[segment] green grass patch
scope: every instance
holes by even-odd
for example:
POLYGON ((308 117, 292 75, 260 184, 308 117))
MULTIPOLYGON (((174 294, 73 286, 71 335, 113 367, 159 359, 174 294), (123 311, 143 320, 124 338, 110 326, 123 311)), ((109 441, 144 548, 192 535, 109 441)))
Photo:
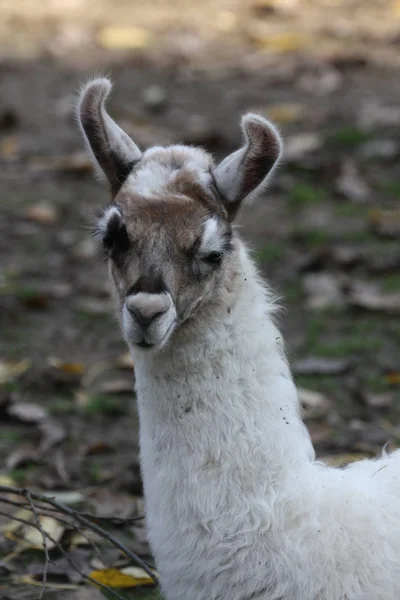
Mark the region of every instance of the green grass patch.
POLYGON ((330 232, 326 230, 322 229, 313 229, 303 231, 305 230, 296 231, 294 234, 295 239, 301 243, 311 247, 315 247, 327 245, 332 241, 332 237, 330 232))
POLYGON ((261 265, 266 264, 270 264, 276 262, 281 259, 284 254, 284 249, 283 245, 277 242, 269 242, 264 245, 258 250, 256 255, 258 261, 261 265))
POLYGON ((392 274, 385 276, 381 281, 381 289, 385 292, 399 292, 400 290, 400 273, 392 273, 392 274))
POLYGON ((310 317, 306 323, 306 337, 304 347, 304 351, 319 356, 323 356, 329 358, 337 358, 346 357, 354 355, 363 355, 376 352, 382 348, 383 342, 382 336, 379 333, 379 326, 374 326, 374 322, 372 318, 362 318, 341 326, 340 322, 334 321, 335 313, 323 311, 323 313, 310 317))
POLYGON ((18 431, 14 429, 2 428, 0 435, 0 441, 17 442, 21 440, 21 433, 18 431))
POLYGON ((364 217, 368 210, 365 206, 348 202, 339 202, 335 204, 335 214, 340 217, 346 217, 350 218, 355 217, 364 217))
POLYGON ((21 486, 25 483, 30 472, 34 469, 35 469, 35 466, 31 465, 25 468, 19 467, 21 468, 12 469, 12 470, 8 472, 8 476, 12 478, 16 485, 21 486))
POLYGON ((336 376, 328 375, 296 375, 295 380, 296 385, 300 387, 321 392, 332 393, 337 392, 340 387, 340 378, 336 376))
POLYGON ((336 129, 326 132, 324 136, 324 141, 327 146, 332 146, 336 147, 339 146, 353 148, 358 146, 367 141, 371 138, 370 134, 353 125, 346 125, 336 129))
POLYGON ((372 391, 377 393, 390 391, 391 387, 387 380, 385 379, 383 373, 373 372, 367 375, 365 379, 365 386, 367 390, 372 391))
POLYGON ((103 395, 92 395, 88 401, 83 408, 84 412, 89 415, 109 415, 126 414, 126 407, 121 399, 115 396, 103 395))
POLYGON ((52 400, 48 407, 49 412, 54 415, 62 415, 74 413, 76 411, 76 407, 72 399, 67 398, 63 398, 59 397, 61 398, 56 398, 52 400))
POLYGON ((287 282, 283 287, 282 296, 283 304, 291 304, 300 302, 304 298, 304 293, 301 284, 298 282, 294 281, 292 282, 287 282))
POLYGON ((289 203, 292 209, 300 209, 304 207, 324 201, 327 196, 327 192, 323 187, 314 186, 304 182, 300 182, 293 186, 293 187, 289 192, 289 203))
POLYGON ((396 180, 388 180, 386 181, 381 181, 377 183, 376 188, 380 191, 387 195, 397 197, 395 198, 400 198, 400 181, 396 180))
POLYGON ((374 232, 367 230, 359 230, 357 231, 350 231, 344 232, 340 236, 340 240, 348 242, 372 244, 376 244, 378 237, 374 232))
POLYGON ((374 336, 367 336, 349 335, 334 339, 330 341, 320 341, 315 344, 312 349, 313 353, 317 355, 332 358, 338 358, 378 351, 382 346, 382 340, 374 336))
POLYGON ((93 462, 89 465, 88 470, 88 476, 91 484, 96 485, 103 482, 103 477, 102 472, 100 466, 96 463, 93 462))

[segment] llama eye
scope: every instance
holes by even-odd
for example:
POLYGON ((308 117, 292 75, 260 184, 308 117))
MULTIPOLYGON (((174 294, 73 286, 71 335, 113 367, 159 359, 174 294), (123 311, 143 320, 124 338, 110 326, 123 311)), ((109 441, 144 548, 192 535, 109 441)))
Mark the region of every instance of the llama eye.
POLYGON ((128 236, 127 231, 125 225, 121 220, 117 219, 111 218, 108 224, 106 232, 103 238, 103 242, 104 246, 111 254, 111 256, 117 252, 123 252, 128 250, 130 245, 128 236))
POLYGON ((214 251, 213 251, 202 257, 202 260, 209 264, 213 266, 218 266, 222 263, 223 254, 222 252, 214 251))

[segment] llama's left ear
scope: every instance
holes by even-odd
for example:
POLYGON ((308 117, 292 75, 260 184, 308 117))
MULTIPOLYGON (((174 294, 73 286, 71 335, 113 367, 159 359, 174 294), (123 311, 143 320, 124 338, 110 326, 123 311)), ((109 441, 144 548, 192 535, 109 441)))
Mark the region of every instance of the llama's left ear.
POLYGON ((247 199, 254 199, 263 191, 271 174, 281 155, 282 149, 282 140, 275 126, 260 116, 253 114, 247 114, 242 119, 241 124, 245 142, 244 146, 224 159, 214 170, 214 177, 219 191, 225 204, 230 220, 234 219, 242 202, 247 199))
POLYGON ((89 82, 82 91, 78 106, 78 119, 85 139, 93 155, 95 165, 98 165, 106 176, 111 186, 111 193, 115 196, 135 164, 141 157, 140 150, 127 134, 120 128, 108 114, 105 108, 105 102, 112 88, 111 82, 105 78, 100 78, 89 82))

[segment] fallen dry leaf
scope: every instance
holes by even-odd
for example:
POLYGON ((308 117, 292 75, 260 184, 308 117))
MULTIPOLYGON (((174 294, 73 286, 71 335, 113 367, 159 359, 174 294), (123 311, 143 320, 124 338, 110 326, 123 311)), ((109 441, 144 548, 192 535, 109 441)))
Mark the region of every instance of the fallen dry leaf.
POLYGON ((299 399, 302 405, 304 418, 305 420, 321 418, 329 412, 332 406, 330 400, 323 394, 315 391, 302 388, 298 388, 299 399))
POLYGON ((304 157, 304 155, 320 150, 323 144, 322 137, 317 134, 305 132, 290 136, 286 139, 285 156, 286 160, 291 161, 299 160, 304 157))
POLYGON ((384 376, 384 380, 390 385, 400 385, 400 373, 394 372, 393 373, 389 373, 384 376))
POLYGON ((392 406, 394 399, 393 394, 389 393, 371 394, 367 393, 363 396, 365 397, 365 401, 367 405, 373 408, 388 408, 392 406))
MULTIPOLYGON (((50 549, 54 548, 61 538, 65 529, 61 523, 54 518, 40 515, 39 518, 41 526, 44 532, 48 534, 54 541, 47 539, 47 548, 50 549)), ((23 531, 22 538, 29 548, 36 549, 43 549, 43 539, 42 534, 39 530, 32 526, 26 526, 23 531)))
POLYGON ((24 464, 28 463, 37 462, 39 459, 39 455, 38 450, 34 447, 32 443, 26 442, 14 449, 8 456, 5 461, 5 465, 8 470, 12 470, 24 464))
POLYGON ((376 208, 369 211, 368 219, 372 229, 382 236, 395 237, 400 235, 400 210, 385 210, 378 208, 376 208))
POLYGON ((96 581, 114 588, 129 588, 147 585, 154 585, 153 581, 147 573, 141 569, 132 567, 123 570, 119 570, 114 568, 109 568, 92 571, 89 576, 96 581))
POLYGON ((103 48, 109 50, 115 50, 136 49, 148 47, 153 42, 153 34, 148 30, 140 27, 130 26, 123 27, 121 26, 109 26, 101 29, 98 33, 97 40, 99 45, 103 48))
POLYGON ((55 358, 49 358, 48 361, 49 365, 65 374, 70 375, 83 375, 86 371, 86 365, 80 362, 65 362, 59 359, 55 358))
POLYGON ((13 402, 7 409, 7 413, 11 416, 24 422, 33 423, 37 423, 47 418, 47 413, 45 409, 37 404, 33 403, 23 402, 13 402))
POLYGON ((69 505, 73 505, 78 504, 84 501, 85 497, 83 493, 79 491, 52 491, 48 493, 42 491, 42 495, 47 496, 52 499, 63 504, 69 505))
POLYGON ((266 115, 273 121, 275 121, 281 124, 285 124, 295 122, 300 120, 304 114, 305 107, 301 104, 287 103, 280 104, 270 105, 265 110, 266 115))
POLYGON ((313 444, 317 444, 326 442, 332 439, 334 433, 332 428, 328 424, 321 422, 312 421, 307 424, 310 435, 313 444))
POLYGON ((304 276, 302 282, 305 291, 307 295, 306 306, 312 309, 323 309, 335 306, 342 306, 344 303, 344 298, 338 277, 330 273, 311 273, 304 276))
POLYGON ((348 296, 347 300, 349 304, 372 311, 379 311, 391 313, 400 313, 400 292, 383 293, 377 285, 361 282, 354 282, 348 296))
POLYGON ((316 374, 327 375, 331 375, 340 374, 346 371, 351 367, 351 363, 349 360, 318 357, 309 357, 296 361, 293 366, 294 372, 299 375, 312 375, 316 374))
POLYGON ((42 436, 39 447, 39 453, 43 455, 56 445, 63 441, 66 436, 66 431, 59 421, 52 417, 48 417, 39 423, 39 428, 41 432, 42 436))
POLYGON ((19 139, 15 136, 7 136, 0 141, 0 157, 7 159, 7 160, 14 159, 18 156, 19 150, 19 139))
POLYGON ((347 160, 342 165, 340 175, 336 182, 336 190, 347 199, 351 201, 361 203, 365 202, 369 194, 369 189, 365 181, 362 177, 357 167, 353 161, 347 160))
POLYGON ((11 486, 11 487, 15 485, 15 481, 8 475, 0 474, 0 485, 5 486, 11 486))
POLYGON ((128 352, 121 355, 116 359, 115 364, 118 367, 124 369, 128 369, 130 370, 134 368, 134 365, 133 360, 130 354, 128 352))
POLYGON ((323 457, 323 461, 330 466, 335 467, 344 467, 352 463, 369 457, 368 455, 359 453, 349 453, 347 454, 340 454, 333 456, 329 456, 323 457))
POLYGON ((89 497, 91 503, 94 507, 94 512, 96 516, 110 518, 114 517, 123 518, 127 518, 135 516, 136 506, 135 497, 125 493, 113 491, 106 488, 100 488, 91 493, 89 497))
POLYGON ((273 34, 255 30, 249 35, 259 48, 271 51, 271 52, 284 53, 302 50, 309 48, 313 45, 314 41, 312 37, 308 35, 295 31, 282 33, 273 34))
POLYGON ((4 361, 0 360, 0 385, 16 379, 30 369, 32 364, 30 359, 25 359, 20 361, 4 361))
POLYGON ((27 219, 36 223, 44 225, 52 225, 58 222, 60 218, 59 212, 57 208, 47 202, 43 201, 32 205, 27 208, 25 212, 25 215, 27 219))
POLYGON ((18 510, 11 515, 10 514, 10 519, 6 521, 6 523, 0 526, 0 531, 6 534, 12 534, 22 528, 23 525, 18 521, 17 521, 12 518, 24 520, 29 521, 29 522, 33 520, 33 515, 31 511, 27 509, 23 508, 18 510))

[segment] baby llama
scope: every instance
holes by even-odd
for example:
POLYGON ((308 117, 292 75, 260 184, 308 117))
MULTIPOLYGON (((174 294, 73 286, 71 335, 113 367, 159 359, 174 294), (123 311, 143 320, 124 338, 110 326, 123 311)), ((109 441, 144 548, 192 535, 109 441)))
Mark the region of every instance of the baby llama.
POLYGON ((112 86, 107 79, 96 79, 84 87, 79 100, 79 121, 88 148, 110 184, 112 199, 99 221, 96 232, 108 256, 110 277, 123 333, 134 361, 140 424, 140 449, 149 539, 159 573, 163 595, 168 600, 400 600, 400 452, 374 460, 364 460, 338 470, 316 461, 310 438, 301 418, 299 401, 274 317, 276 307, 272 294, 259 275, 233 224, 241 204, 262 195, 281 154, 282 142, 275 127, 259 115, 248 114, 242 118, 243 146, 216 166, 211 156, 201 149, 179 145, 151 148, 143 153, 107 114, 104 104, 112 86))

